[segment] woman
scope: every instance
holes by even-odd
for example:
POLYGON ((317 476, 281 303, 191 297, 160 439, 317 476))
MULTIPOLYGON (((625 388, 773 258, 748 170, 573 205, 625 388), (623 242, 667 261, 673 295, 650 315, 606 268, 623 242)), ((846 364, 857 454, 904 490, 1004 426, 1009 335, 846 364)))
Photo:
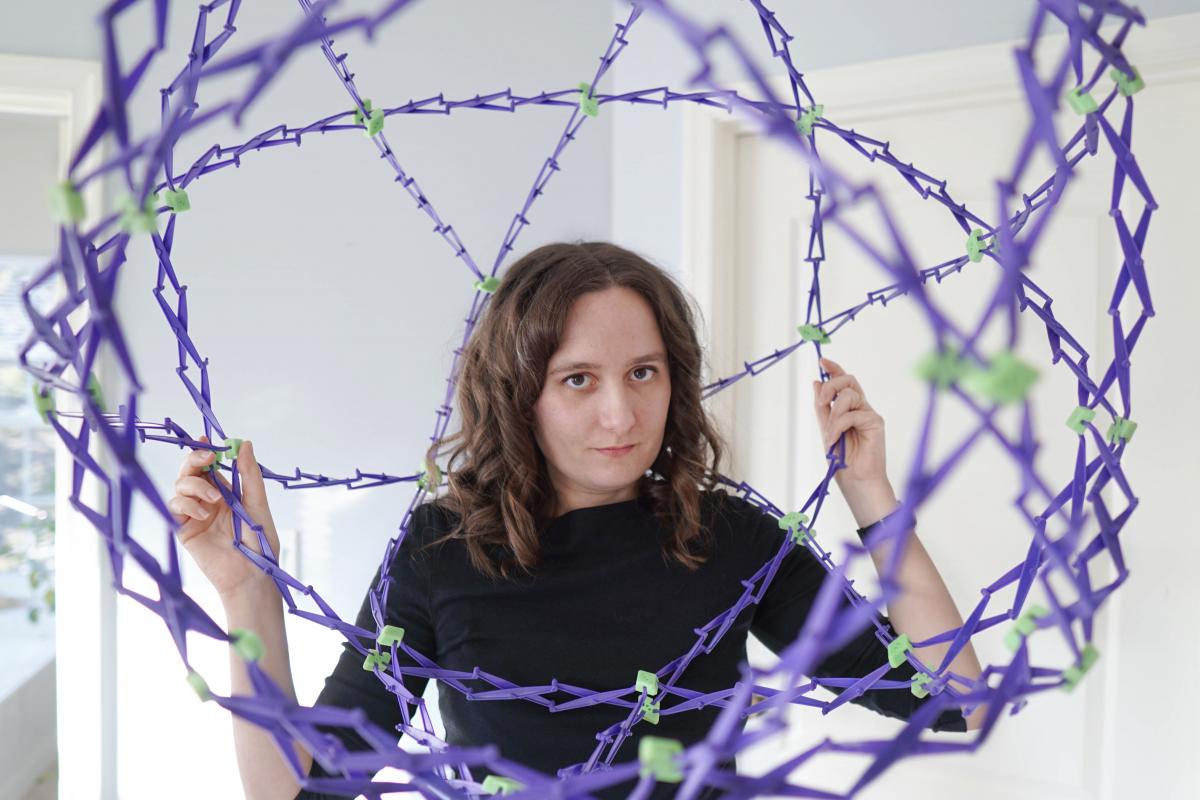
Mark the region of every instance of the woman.
MULTIPOLYGON (((388 570, 389 588, 383 622, 405 628, 404 643, 448 670, 481 670, 523 687, 561 683, 597 691, 631 686, 639 670, 669 675, 666 664, 705 645, 674 685, 700 694, 725 689, 737 682, 750 632, 776 653, 796 638, 826 573, 805 547, 790 552, 759 602, 746 607, 720 639, 697 631, 735 603, 752 575, 783 542, 776 520, 745 501, 715 488, 724 446, 701 405, 701 351, 685 296, 667 274, 630 251, 605 243, 557 244, 537 248, 510 266, 465 350, 457 388, 462 430, 431 448, 428 460, 449 449, 447 495, 417 507, 388 570)), ((692 743, 702 738, 719 712, 714 706, 669 715, 676 698, 662 701, 657 725, 643 719, 618 751, 612 750, 616 728, 629 710, 604 703, 557 713, 529 700, 472 701, 455 688, 442 688, 438 699, 450 745, 498 744, 504 757, 549 773, 578 771, 586 763, 627 761, 636 755, 637 739, 646 733, 692 743)), ((252 628, 263 640, 268 655, 260 665, 294 698, 279 596, 271 583, 229 545, 228 511, 202 471, 212 454, 202 450, 189 456, 170 506, 182 523, 181 539, 222 595, 230 627, 252 628)), ((845 432, 847 465, 836 478, 859 524, 868 527, 897 505, 884 469, 883 420, 868 406, 860 384, 832 361, 822 362, 832 379, 814 386, 814 406, 827 448, 845 432)), ((898 579, 905 593, 888 607, 895 624, 916 642, 962 623, 936 569, 915 539, 905 553, 898 579)), ((386 732, 402 722, 398 701, 363 664, 362 654, 348 644, 316 703, 360 708, 386 732)), ((235 718, 235 744, 247 797, 320 798, 322 794, 300 791, 266 733, 235 718)), ((865 676, 887 659, 870 627, 819 665, 816 675, 865 676)), ((251 443, 238 454, 245 505, 277 551, 278 544, 251 443)), ((911 692, 871 691, 853 701, 889 716, 907 717, 921 704, 911 692)), ((982 707, 965 722, 959 709, 942 713, 934 730, 964 730, 982 723, 982 707)), ((980 667, 969 645, 951 665, 958 674, 976 678, 980 667)), ((297 752, 310 778, 328 775, 298 743, 297 752)), ((231 656, 234 694, 250 691, 239 661, 231 656)), ((948 644, 917 650, 924 663, 939 664, 948 644)), ((351 750, 367 747, 357 733, 333 730, 351 750)), ((368 597, 355 624, 376 631, 368 597)), ((624 798, 634 784, 628 780, 595 795, 624 798)), ((561 689, 541 695, 547 702, 564 703, 577 696, 561 689)), ((915 672, 906 662, 884 678, 907 681, 915 672)), ((419 697, 428 680, 406 676, 405 687, 419 697)), ((480 679, 461 682, 467 690, 491 690, 495 685, 480 679)), ((672 797, 677 786, 660 782, 653 797, 672 797)))

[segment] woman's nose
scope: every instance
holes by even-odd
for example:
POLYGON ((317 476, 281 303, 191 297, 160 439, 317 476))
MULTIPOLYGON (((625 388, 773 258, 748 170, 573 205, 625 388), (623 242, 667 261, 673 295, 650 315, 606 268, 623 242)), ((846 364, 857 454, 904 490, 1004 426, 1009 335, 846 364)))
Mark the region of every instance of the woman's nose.
POLYGON ((602 393, 601 402, 601 421, 605 428, 617 431, 625 431, 631 428, 635 420, 634 407, 634 399, 631 392, 620 386, 610 386, 602 393))

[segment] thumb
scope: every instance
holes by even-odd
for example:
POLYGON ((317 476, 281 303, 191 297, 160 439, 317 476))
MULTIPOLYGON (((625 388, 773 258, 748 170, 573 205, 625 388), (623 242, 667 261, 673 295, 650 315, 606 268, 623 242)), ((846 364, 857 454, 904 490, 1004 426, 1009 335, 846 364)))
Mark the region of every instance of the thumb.
POLYGON ((263 476, 256 459, 251 441, 245 440, 239 450, 237 459, 239 475, 241 479, 242 498, 245 505, 255 511, 266 511, 268 507, 263 476))

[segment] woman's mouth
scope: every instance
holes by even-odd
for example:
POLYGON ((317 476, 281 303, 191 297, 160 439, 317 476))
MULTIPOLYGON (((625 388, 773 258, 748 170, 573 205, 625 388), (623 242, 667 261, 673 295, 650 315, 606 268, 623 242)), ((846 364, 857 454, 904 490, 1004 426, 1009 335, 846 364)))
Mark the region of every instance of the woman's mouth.
POLYGON ((635 446, 631 444, 623 447, 613 448, 597 448, 597 451, 603 454, 613 457, 618 457, 630 453, 635 446))

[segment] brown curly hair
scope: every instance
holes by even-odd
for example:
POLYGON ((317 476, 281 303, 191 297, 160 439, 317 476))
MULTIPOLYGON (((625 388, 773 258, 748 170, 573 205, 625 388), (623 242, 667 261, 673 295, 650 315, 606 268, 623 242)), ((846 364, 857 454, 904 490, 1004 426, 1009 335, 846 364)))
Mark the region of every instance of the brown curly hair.
POLYGON ((437 454, 450 448, 446 471, 448 494, 435 502, 457 518, 448 534, 425 547, 450 539, 464 539, 474 568, 491 578, 509 576, 517 566, 529 575, 540 562, 539 532, 550 522, 555 498, 544 456, 534 438, 534 407, 542 391, 550 358, 557 351, 570 307, 580 295, 613 287, 626 287, 639 293, 651 305, 666 349, 671 390, 662 448, 649 473, 638 480, 637 496, 651 498, 655 517, 673 535, 664 542, 663 555, 693 570, 707 558, 693 546, 711 541, 701 522, 701 491, 716 488, 722 456, 728 449, 701 402, 702 349, 696 336, 693 312, 683 291, 668 273, 631 251, 609 242, 548 243, 529 252, 509 266, 463 351, 456 393, 461 415, 461 430, 436 441, 426 453, 426 474, 437 475, 437 454))

